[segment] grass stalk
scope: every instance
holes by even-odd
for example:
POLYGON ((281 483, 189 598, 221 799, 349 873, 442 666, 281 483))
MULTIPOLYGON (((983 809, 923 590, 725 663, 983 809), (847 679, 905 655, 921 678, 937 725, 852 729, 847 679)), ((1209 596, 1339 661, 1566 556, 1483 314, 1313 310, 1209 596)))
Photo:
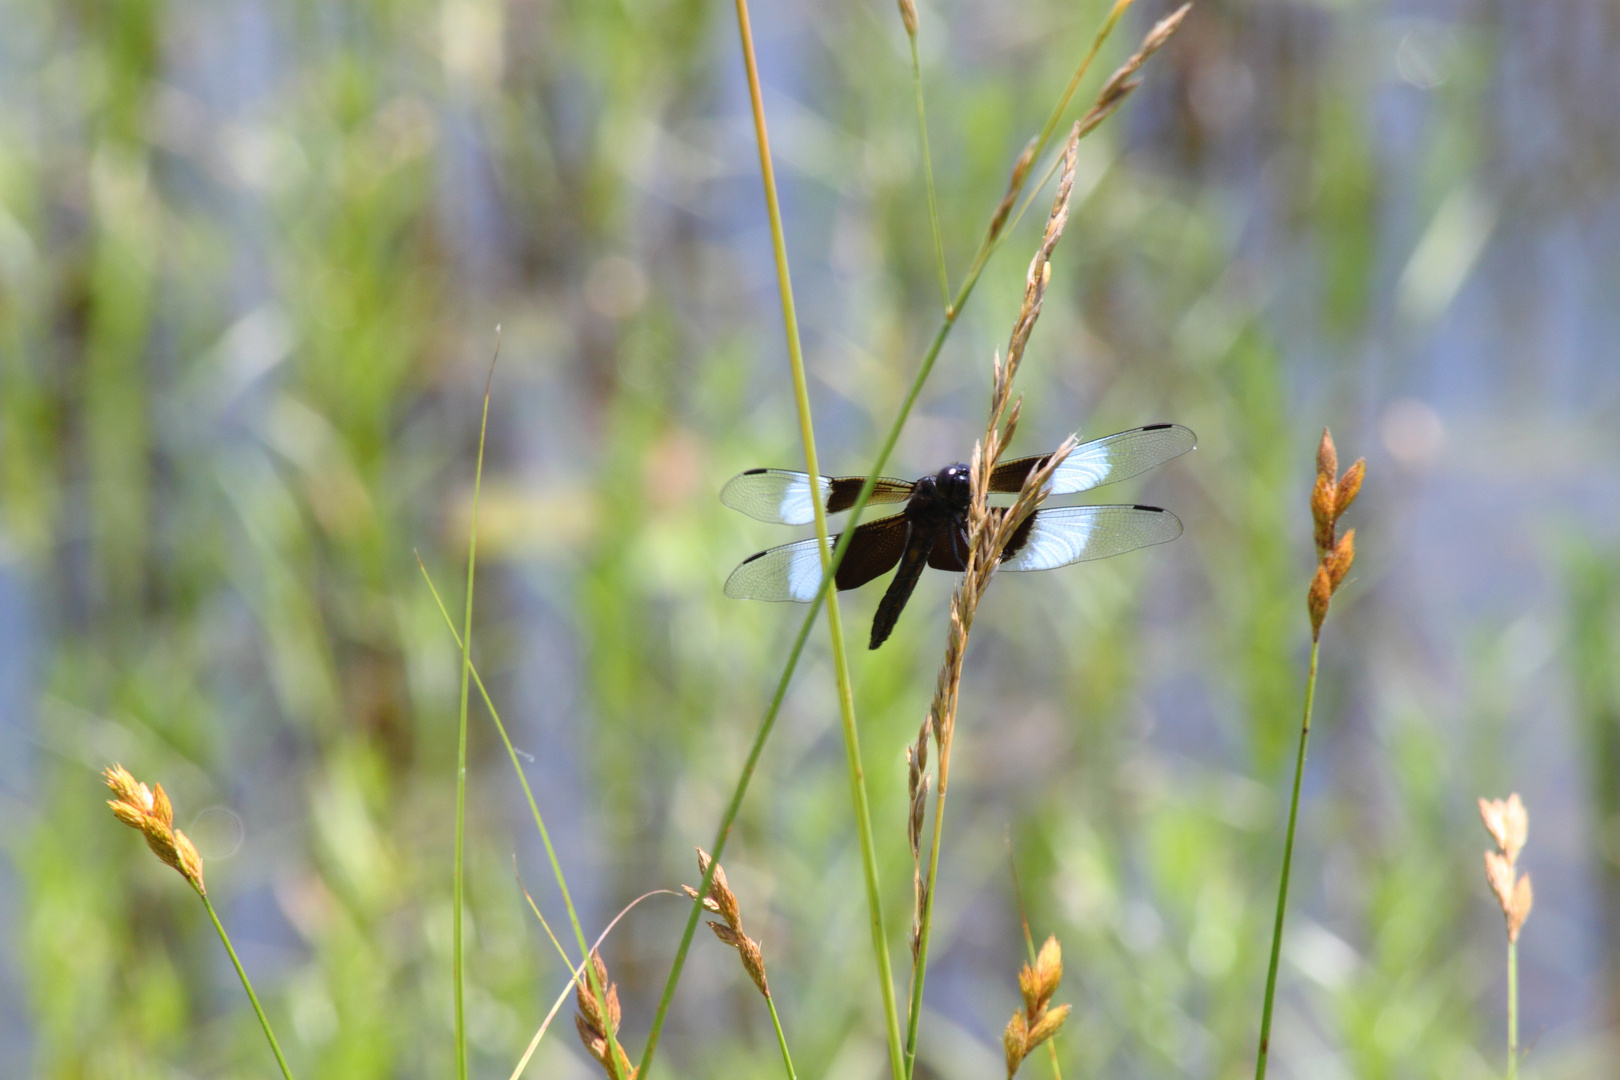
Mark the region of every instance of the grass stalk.
POLYGON ((789 1050, 774 1001, 771 996, 767 995, 765 997, 781 1051, 788 1080, 796 1080, 796 1075, 789 1050))
POLYGON ((991 402, 984 437, 975 446, 972 459, 972 496, 968 519, 968 548, 964 573, 952 597, 945 654, 929 711, 918 739, 919 750, 931 732, 938 750, 937 785, 926 885, 919 895, 920 907, 913 912, 913 962, 905 1057, 908 1079, 914 1066, 929 946, 960 684, 967 643, 977 608, 1014 531, 1041 501, 1046 481, 1076 445, 1072 435, 1027 477, 1014 504, 1003 510, 988 506, 989 477, 1016 429, 1022 402, 1013 400, 1011 389, 1028 341, 1042 309, 1050 275, 1050 259, 1067 223, 1080 131, 1077 123, 1066 142, 1058 189, 1041 242, 1027 272, 1024 301, 1010 337, 1005 360, 998 354, 994 364, 991 402))
MULTIPOLYGON (((748 9, 747 0, 735 0, 765 194, 796 405, 807 468, 814 488, 812 502, 824 577, 829 577, 830 556, 825 502, 819 490, 819 464, 786 245, 748 9)), ((893 1076, 900 1080, 901 1071, 898 1016, 890 961, 883 921, 874 842, 841 616, 836 594, 826 596, 826 613, 836 676, 842 728, 867 895, 868 910, 893 1076)))
POLYGON ((461 681, 459 699, 453 887, 453 953, 454 1039, 457 1080, 466 1080, 468 1071, 465 1018, 463 915, 464 909, 464 853, 468 711, 471 665, 470 650, 476 562, 477 523, 491 386, 494 366, 492 361, 483 401, 469 534, 464 628, 461 637, 461 681))
POLYGON ((936 265, 946 313, 950 313, 951 296, 938 213, 920 69, 920 62, 916 32, 908 32, 912 69, 915 104, 923 162, 927 203, 934 247, 936 265))
POLYGON ((268 1020, 246 972, 206 892, 199 891, 199 895, 230 958, 255 1012, 283 1075, 288 1080, 292 1080, 292 1074, 268 1020))
MULTIPOLYGON (((802 621, 749 750, 709 851, 717 866, 764 748, 772 731, 809 634, 827 598, 830 586, 874 489, 876 480, 883 472, 946 340, 950 335, 997 245, 999 212, 993 217, 972 263, 921 358, 917 370, 866 475, 866 479, 848 513, 847 523, 833 548, 826 574, 802 621)), ((646 1080, 703 908, 694 902, 667 977, 638 1070, 638 1080, 646 1080)), ((1101 33, 1053 115, 1061 116, 1079 80, 1106 33, 1101 33)), ((1020 196, 1027 186, 1027 168, 1015 168, 1003 204, 1020 196)), ((1111 29, 1130 2, 1123 0, 1111 12, 1105 27, 1111 29)), ((698 886, 699 895, 706 895, 712 879, 712 866, 698 886)), ((1037 151, 1047 139, 1038 137, 1030 146, 1037 151)))
MULTIPOLYGON (((469 660, 467 669, 493 721, 511 761, 546 852, 582 956, 587 955, 587 948, 582 926, 549 834, 516 750, 481 677, 469 660)), ((465 650, 466 639, 458 633, 446 607, 424 564, 418 555, 418 561, 426 583, 458 646, 465 650)), ((586 963, 584 968, 593 993, 605 1009, 605 988, 599 985, 593 965, 586 963)), ((611 1046, 617 1037, 610 1031, 607 1037, 611 1046)), ((563 951, 565 964, 573 965, 572 959, 563 951)), ((541 921, 548 935, 552 933, 542 916, 541 921)))
POLYGON ((1518 939, 1509 938, 1508 943, 1508 1080, 1518 1080, 1518 939))
POLYGON ((1281 945, 1286 910, 1299 803, 1318 672, 1319 639, 1313 640, 1306 687, 1305 700, 1288 820, 1263 1006, 1255 1080, 1264 1080, 1269 1058, 1270 1034, 1281 945))

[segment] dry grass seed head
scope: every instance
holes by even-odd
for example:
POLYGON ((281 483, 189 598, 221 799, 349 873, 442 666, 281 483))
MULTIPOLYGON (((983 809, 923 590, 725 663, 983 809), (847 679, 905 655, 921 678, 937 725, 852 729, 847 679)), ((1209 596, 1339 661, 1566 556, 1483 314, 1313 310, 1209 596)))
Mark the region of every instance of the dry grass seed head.
POLYGON ((599 952, 593 950, 588 960, 595 983, 602 991, 602 1001, 598 1000, 590 977, 581 971, 575 981, 577 1012, 575 1018, 576 1029, 584 1046, 593 1058, 601 1064, 610 1080, 634 1080, 637 1070, 624 1057, 622 1049, 615 1054, 616 1036, 622 1019, 616 984, 610 981, 607 970, 599 952), (615 1037, 610 1045, 609 1034, 615 1037))
POLYGON ((1355 558, 1354 529, 1347 531, 1341 540, 1337 534, 1338 521, 1359 494, 1365 475, 1365 460, 1360 458, 1341 476, 1337 475, 1338 453, 1330 432, 1325 428, 1316 453, 1316 473, 1310 501, 1319 564, 1308 591, 1307 604, 1314 640, 1318 638, 1333 596, 1346 580, 1355 558))
POLYGON ((1019 973, 1019 985, 1024 1008, 1015 1013, 1004 1031, 1003 1042, 1009 1078, 1015 1073, 1027 1055, 1057 1032, 1070 1012, 1070 1005, 1051 1006, 1051 999, 1058 987, 1062 974, 1061 948, 1055 936, 1048 936, 1033 964, 1024 964, 1019 973))
POLYGON ((203 859, 184 832, 173 827, 173 807, 160 783, 150 788, 136 780, 120 763, 105 768, 102 776, 117 798, 107 801, 115 816, 123 823, 142 832, 147 845, 164 863, 177 871, 202 895, 206 896, 203 874, 203 859))
MULTIPOLYGON (((762 952, 757 942, 747 935, 742 926, 739 903, 727 880, 722 865, 715 864, 708 897, 703 898, 704 907, 725 919, 725 923, 707 922, 709 928, 721 942, 737 950, 746 973, 765 997, 770 996, 762 952)), ((712 861, 707 852, 698 847, 697 852, 700 873, 707 874, 712 861)), ((699 892, 683 884, 682 889, 694 900, 698 900, 699 892)))
POLYGON ((1528 813, 1516 791, 1505 800, 1477 800, 1483 823, 1497 845, 1499 851, 1487 851, 1484 856, 1487 881, 1503 913, 1509 941, 1515 943, 1533 905, 1533 892, 1529 874, 1517 875, 1516 862, 1528 838, 1528 813))

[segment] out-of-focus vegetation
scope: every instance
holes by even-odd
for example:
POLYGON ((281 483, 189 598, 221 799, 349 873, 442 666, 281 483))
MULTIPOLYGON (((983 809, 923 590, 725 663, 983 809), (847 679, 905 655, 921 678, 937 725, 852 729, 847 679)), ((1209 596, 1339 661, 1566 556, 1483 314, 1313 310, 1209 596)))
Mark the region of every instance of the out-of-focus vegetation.
MULTIPOLYGON (((741 557, 788 536, 722 509, 714 492, 739 469, 800 460, 731 8, 683 0, 292 5, 0 0, 0 916, 0 1074, 70 1078, 269 1074, 258 1026, 191 895, 104 811, 98 772, 115 759, 170 789, 208 865, 208 884, 300 1077, 445 1076, 450 1066, 450 878, 458 653, 417 573, 416 551, 456 607, 483 377, 500 323, 474 652, 520 748, 591 929, 645 890, 696 881, 692 845, 708 842, 794 628, 794 610, 725 601, 719 583, 741 557)), ((1357 521, 1360 562, 1328 625, 1273 1049, 1273 1077, 1492 1077, 1501 1066, 1500 922, 1483 884, 1475 796, 1521 791, 1534 812, 1537 912, 1519 944, 1527 1076, 1606 1076, 1620 1029, 1620 316, 1620 16, 1602 0, 1510 5, 1202 1, 1124 112, 1083 144, 1072 220, 1023 374, 1022 452, 1157 419, 1190 424, 1201 449, 1108 498, 1163 502, 1188 524, 1176 545, 1041 576, 998 579, 981 612, 964 688, 919 1067, 940 1078, 994 1075, 1023 945, 1006 865, 1011 842, 1035 934, 1063 940, 1070 1019, 1057 1043, 1065 1077, 1242 1077, 1251 1067, 1306 643, 1311 455, 1322 425, 1371 466, 1357 521)), ((939 316, 904 34, 891 2, 768 3, 754 10, 826 469, 863 469, 939 316)), ((724 862, 758 937, 802 1076, 876 1077, 885 1062, 825 636, 815 635, 724 862)), ((922 8, 923 65, 947 259, 959 277, 1019 149, 1044 118, 1106 5, 964 0, 922 8)), ((506 1075, 566 976, 513 882, 512 861, 548 915, 561 913, 507 764, 476 715, 469 820, 469 1023, 477 1075, 506 1075)), ((937 670, 948 581, 931 574, 882 651, 851 657, 896 957, 910 912, 904 759, 937 670)), ((890 471, 913 476, 968 455, 1039 221, 1026 220, 987 273, 927 388, 890 471)), ((777 1068, 774 1037, 733 957, 700 938, 678 995, 658 1067, 687 1078, 762 1076, 777 1068)), ((644 1037, 686 907, 658 896, 629 916, 606 946, 633 1048, 644 1037)), ((546 1037, 530 1076, 596 1075, 566 1027, 546 1037)), ((1095 78, 1162 12, 1140 0, 1095 78)), ((870 619, 877 588, 845 597, 851 625, 870 619)))

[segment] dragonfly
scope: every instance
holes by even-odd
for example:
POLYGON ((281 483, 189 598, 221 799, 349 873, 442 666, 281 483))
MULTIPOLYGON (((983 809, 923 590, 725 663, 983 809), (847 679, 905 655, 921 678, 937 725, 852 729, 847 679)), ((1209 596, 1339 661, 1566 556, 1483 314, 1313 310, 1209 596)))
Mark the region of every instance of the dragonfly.
MULTIPOLYGON (((903 512, 858 525, 833 580, 839 591, 857 588, 898 567, 874 615, 868 648, 876 649, 888 639, 926 567, 955 572, 965 571, 971 491, 970 467, 960 461, 915 481, 878 477, 867 502, 875 504, 905 503, 903 512)), ((998 570, 1037 571, 1108 557, 1176 539, 1183 531, 1181 520, 1164 508, 1141 505, 1081 505, 1038 509, 1020 524, 1002 552, 998 570)), ((1043 497, 1074 494, 1134 477, 1195 448, 1196 434, 1180 424, 1160 423, 1130 429, 1080 444, 1055 468, 1042 493, 1043 497)), ((736 599, 812 602, 823 584, 819 541, 811 538, 758 552, 742 562, 725 581, 724 595, 736 599)), ((760 521, 802 526, 815 521, 814 497, 809 473, 756 467, 731 478, 720 493, 722 503, 760 521)), ((1019 493, 1027 477, 1048 462, 1050 453, 1001 462, 989 475, 990 492, 1019 493)), ((816 486, 828 514, 850 509, 867 478, 863 476, 822 477, 816 486)))

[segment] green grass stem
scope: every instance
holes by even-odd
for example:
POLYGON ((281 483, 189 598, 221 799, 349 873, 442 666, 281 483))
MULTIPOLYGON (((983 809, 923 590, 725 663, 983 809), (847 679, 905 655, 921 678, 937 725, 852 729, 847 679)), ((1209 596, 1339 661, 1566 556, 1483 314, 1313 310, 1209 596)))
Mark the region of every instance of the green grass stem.
POLYGON ((765 997, 781 1051, 788 1080, 796 1080, 796 1075, 789 1050, 774 1001, 771 996, 767 995, 765 997))
POLYGON ((494 366, 492 361, 483 401, 470 524, 464 627, 461 637, 461 680, 459 698, 453 889, 453 951, 452 966, 454 1009, 454 1039, 457 1080, 466 1080, 468 1072, 465 1018, 465 987, 463 926, 464 898, 464 857, 468 708, 471 665, 470 652, 476 561, 477 522, 490 395, 494 366))
POLYGON ((1508 1080, 1518 1080, 1518 942, 1508 939, 1508 1080))
MULTIPOLYGON (((808 471, 814 488, 812 502, 824 577, 829 577, 830 557, 826 508, 819 489, 820 470, 785 238, 752 35, 747 0, 736 0, 736 12, 746 70, 779 288, 784 327, 798 417, 808 471)), ((834 665, 853 807, 861 850, 874 957, 876 961, 893 1077, 902 1078, 898 1015, 884 924, 873 835, 839 603, 835 593, 827 595, 825 606, 834 665)))
POLYGON ((908 34, 911 58, 915 104, 924 171, 926 193, 936 264, 942 295, 942 300, 948 314, 951 301, 951 296, 938 213, 920 69, 920 61, 916 34, 908 34))
MULTIPOLYGON (((481 677, 469 659, 466 670, 477 687, 512 763, 543 844, 582 955, 586 955, 587 948, 581 924, 553 845, 516 750, 481 677)), ((467 639, 457 632, 453 622, 425 566, 418 555, 418 562, 427 585, 458 646, 466 653, 467 639)), ((599 985, 593 965, 586 965, 586 976, 598 1001, 603 1004, 605 1016, 605 987, 599 985)), ((617 1040, 613 1032, 608 1032, 610 1050, 617 1040)), ((566 965, 574 965, 564 950, 562 954, 566 965)), ((541 922, 549 936, 552 932, 542 916, 541 922)))
POLYGON ((1315 639, 1312 644, 1303 715, 1285 842, 1264 1000, 1256 1069, 1256 1080, 1264 1080, 1269 1059, 1270 1035, 1280 954, 1290 878, 1299 803, 1318 672, 1319 639, 1315 639))
POLYGON ((199 891, 199 895, 230 958, 265 1034, 285 1080, 293 1080, 292 1074, 259 1000, 233 946, 206 893, 199 891))

